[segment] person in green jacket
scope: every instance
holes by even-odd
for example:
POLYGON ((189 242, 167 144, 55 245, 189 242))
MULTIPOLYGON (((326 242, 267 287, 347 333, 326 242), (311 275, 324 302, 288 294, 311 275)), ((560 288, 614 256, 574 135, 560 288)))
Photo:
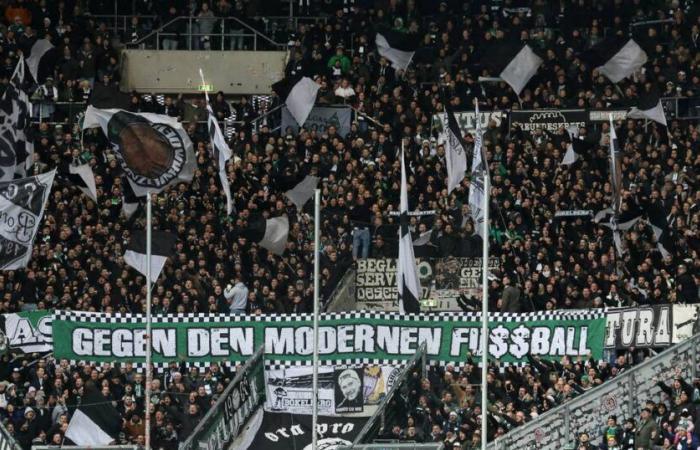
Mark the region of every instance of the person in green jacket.
POLYGON ((342 44, 339 44, 336 48, 336 54, 331 57, 327 63, 327 67, 332 71, 336 66, 336 62, 340 62, 340 69, 343 75, 347 74, 350 70, 351 62, 349 58, 344 54, 344 48, 342 44))
POLYGON ((641 414, 641 419, 635 433, 635 450, 651 450, 655 439, 656 439, 658 432, 657 426, 655 421, 651 419, 651 410, 648 408, 643 408, 641 414))

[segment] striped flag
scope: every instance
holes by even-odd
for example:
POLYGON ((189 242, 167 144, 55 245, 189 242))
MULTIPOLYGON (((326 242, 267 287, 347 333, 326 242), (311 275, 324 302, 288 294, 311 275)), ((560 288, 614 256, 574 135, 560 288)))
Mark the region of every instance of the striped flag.
POLYGON ((400 204, 399 252, 397 268, 397 284, 399 300, 399 311, 402 313, 416 313, 420 312, 420 305, 419 301, 421 293, 421 288, 416 265, 414 253, 413 244, 409 227, 407 180, 406 174, 404 152, 402 147, 401 158, 401 181, 400 204))
POLYGON ((610 121, 610 136, 609 140, 610 161, 611 183, 613 194, 613 201, 612 199, 613 211, 617 217, 618 213, 619 215, 621 203, 621 184, 622 180, 619 143, 615 130, 612 115, 611 113, 609 121, 610 121))
POLYGON ((80 403, 73 414, 66 430, 65 436, 75 444, 81 446, 104 446, 116 441, 116 437, 122 428, 122 419, 119 412, 106 397, 101 394, 93 385, 89 385, 84 388, 84 394, 80 399, 80 403))
POLYGON ((449 106, 449 102, 445 102, 445 107, 447 119, 447 125, 444 129, 442 139, 445 146, 445 151, 446 165, 448 176, 447 184, 448 194, 458 187, 464 178, 467 168, 467 158, 465 148, 463 144, 462 135, 458 124, 451 107, 449 106))
POLYGON ((647 61, 647 54, 633 39, 619 36, 611 36, 583 53, 580 57, 604 75, 614 83, 616 83, 629 76, 642 67, 647 61))

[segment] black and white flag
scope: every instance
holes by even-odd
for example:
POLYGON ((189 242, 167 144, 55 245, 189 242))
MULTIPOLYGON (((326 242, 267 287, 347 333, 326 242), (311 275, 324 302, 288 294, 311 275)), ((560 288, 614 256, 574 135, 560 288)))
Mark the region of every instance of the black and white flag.
POLYGON ((285 192, 285 196, 295 205, 298 211, 301 211, 306 202, 313 196, 316 188, 320 180, 319 176, 306 175, 303 180, 291 189, 285 192))
POLYGON ((393 68, 405 71, 408 67, 419 45, 418 36, 416 35, 388 29, 382 29, 376 33, 375 42, 379 54, 391 62, 393 68))
POLYGON ((442 142, 444 142, 447 173, 448 177, 447 184, 448 194, 458 187, 464 178, 467 170, 467 156, 460 129, 451 107, 446 100, 445 105, 447 120, 447 126, 443 131, 441 138, 442 142))
POLYGON ((25 74, 25 59, 21 56, 0 102, 0 181, 10 181, 16 173, 21 179, 26 176, 27 170, 33 165, 33 143, 28 139, 27 130, 29 126, 32 109, 28 94, 24 90, 29 81, 25 74))
POLYGON ((616 83, 629 76, 642 67, 647 61, 647 54, 633 39, 624 37, 614 36, 602 41, 581 55, 582 59, 587 62, 614 83, 616 83))
POLYGON ((47 70, 40 70, 51 65, 43 62, 43 61, 54 47, 48 39, 38 39, 32 46, 30 54, 26 59, 26 63, 32 76, 37 83, 43 82, 50 72, 47 70))
MULTIPOLYGON (((205 91, 206 106, 208 114, 208 128, 211 146, 212 156, 218 167, 219 177, 222 187, 226 197, 226 204, 227 216, 233 212, 233 203, 231 193, 230 183, 228 179, 226 168, 226 163, 232 156, 232 152, 227 144, 218 122, 209 101, 208 93, 205 91)), ((204 78, 202 70, 200 68, 200 75, 204 81, 204 78)))
POLYGON ((530 46, 521 42, 513 41, 503 41, 495 44, 490 47, 483 63, 496 72, 501 79, 511 86, 518 97, 529 81, 536 73, 538 69, 543 62, 542 58, 536 54, 530 46))
POLYGON ((242 236, 247 238, 273 253, 279 255, 283 255, 287 243, 289 232, 289 222, 287 216, 282 216, 266 219, 261 214, 255 214, 249 217, 246 229, 241 232, 242 236))
POLYGON ((399 246, 399 255, 397 265, 397 284, 399 300, 399 311, 402 313, 416 313, 420 312, 420 305, 421 287, 415 260, 413 245, 409 224, 408 191, 404 152, 402 148, 401 155, 401 176, 400 209, 399 246))
POLYGON ((286 78, 272 85, 272 89, 281 99, 300 127, 302 128, 314 106, 320 86, 310 78, 305 76, 298 75, 286 78))
POLYGON ((647 92, 642 93, 637 99, 637 104, 630 109, 627 114, 627 118, 640 119, 648 119, 667 126, 667 122, 664 111, 658 91, 659 90, 653 89, 647 92))
POLYGON ((484 177, 487 176, 486 163, 482 157, 482 139, 481 124, 479 118, 478 101, 475 107, 476 126, 472 161, 471 178, 469 192, 469 205, 476 233, 484 239, 488 237, 484 235, 483 228, 484 216, 483 205, 485 194, 485 184, 484 177))
POLYGON ((179 122, 173 117, 150 113, 136 113, 115 109, 99 109, 88 105, 82 129, 100 127, 112 145, 113 151, 136 195, 142 197, 149 193, 159 193, 167 187, 178 182, 190 182, 193 178, 196 162, 191 140, 179 122))
POLYGON ((616 133, 612 116, 612 113, 609 120, 610 126, 609 146, 611 182, 613 199, 612 200, 612 205, 613 211, 617 216, 620 211, 622 190, 621 188, 622 178, 619 142, 616 133))
POLYGON ((657 248, 661 253, 663 258, 671 257, 671 251, 673 251, 673 242, 671 230, 668 218, 662 206, 658 201, 647 208, 647 213, 649 221, 657 242, 657 248))
POLYGON ((121 188, 122 190, 122 211, 128 220, 137 210, 139 205, 139 199, 135 194, 132 188, 130 183, 126 179, 122 178, 121 188))
POLYGON ((85 386, 84 394, 80 399, 80 403, 73 414, 66 430, 65 436, 78 446, 94 446, 107 445, 115 441, 122 427, 122 419, 119 412, 106 397, 93 386, 85 386))
POLYGON ((56 171, 52 171, 36 176, 4 182, 0 182, 0 213, 4 218, 0 227, 0 270, 11 270, 26 267, 31 257, 34 239, 41 223, 56 171))
MULTIPOLYGON (((151 245, 150 278, 152 283, 156 282, 169 257, 173 255, 176 241, 176 236, 171 233, 162 231, 152 231, 151 236, 151 245)), ((145 276, 148 277, 147 248, 147 236, 145 230, 132 231, 131 238, 124 255, 124 261, 145 276)))
POLYGON ((89 164, 74 165, 72 164, 66 164, 59 167, 58 175, 59 179, 63 179, 67 181, 71 184, 77 187, 90 198, 97 203, 97 196, 95 179, 93 171, 89 164))
POLYGON ((568 129, 570 141, 567 145, 567 150, 561 163, 563 165, 572 165, 578 160, 582 158, 589 152, 593 145, 587 141, 578 137, 578 130, 574 132, 568 129))

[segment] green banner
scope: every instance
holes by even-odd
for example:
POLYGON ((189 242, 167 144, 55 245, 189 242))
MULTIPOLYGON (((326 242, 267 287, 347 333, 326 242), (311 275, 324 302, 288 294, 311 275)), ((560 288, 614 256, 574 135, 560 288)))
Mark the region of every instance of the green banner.
MULTIPOLYGON (((436 363, 464 364, 469 353, 478 357, 480 346, 480 315, 475 313, 441 313, 410 315, 356 311, 358 312, 321 314, 319 332, 319 352, 321 361, 331 364, 356 362, 360 363, 393 364, 410 358, 422 342, 426 342, 429 361, 436 363)), ((155 364, 164 366, 173 360, 204 365, 213 361, 238 363, 246 361, 260 345, 265 345, 265 359, 280 364, 310 361, 313 349, 312 315, 235 316, 230 315, 184 314, 152 317, 152 357, 155 364)), ((529 314, 491 314, 489 322, 489 356, 504 364, 525 363, 528 353, 546 359, 559 359, 565 355, 573 357, 590 354, 597 359, 601 359, 605 334, 605 317, 602 310, 591 311, 541 312, 529 314)), ((145 321, 143 315, 111 315, 96 313, 56 311, 53 322, 54 357, 78 361, 144 363, 146 354, 145 321)))

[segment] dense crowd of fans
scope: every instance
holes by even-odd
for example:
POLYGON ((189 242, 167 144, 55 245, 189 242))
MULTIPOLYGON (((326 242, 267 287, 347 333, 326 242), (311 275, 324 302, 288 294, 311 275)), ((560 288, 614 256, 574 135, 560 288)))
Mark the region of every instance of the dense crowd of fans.
MULTIPOLYGON (((408 384, 408 396, 396 396, 392 409, 397 412, 388 420, 381 437, 396 441, 427 442, 444 442, 446 450, 480 449, 481 442, 480 371, 472 360, 462 369, 452 367, 432 368, 424 379, 416 369, 408 384)), ((523 424, 615 377, 630 368, 630 361, 622 356, 611 363, 563 357, 561 362, 546 362, 535 358, 521 371, 510 368, 501 373, 496 366, 488 372, 488 418, 487 431, 489 440, 503 435, 511 429, 523 424)), ((700 423, 700 378, 689 384, 678 373, 668 385, 665 381, 653 380, 664 393, 663 398, 645 400, 638 417, 630 417, 623 420, 612 414, 596 433, 581 432, 571 439, 575 443, 574 450, 666 450, 671 449, 696 450, 700 445, 697 427, 700 423)))
MULTIPOLYGON (((212 98, 212 107, 221 121, 234 115, 239 124, 229 143, 235 156, 227 168, 235 205, 235 214, 227 217, 217 173, 209 153, 203 98, 132 94, 128 110, 164 113, 181 120, 194 144, 198 167, 191 185, 182 184, 154 198, 154 226, 178 234, 177 250, 153 289, 154 312, 229 312, 242 309, 251 314, 310 311, 312 295, 312 221, 308 210, 298 211, 281 193, 306 173, 322 175, 322 295, 326 300, 356 257, 395 257, 398 248, 396 217, 388 214, 398 209, 399 163, 396 152, 404 138, 409 162, 410 210, 435 210, 437 214, 411 218, 414 233, 432 229, 428 257, 479 256, 480 242, 468 213, 469 178, 447 196, 444 148, 436 145, 430 121, 449 98, 456 109, 467 110, 478 96, 482 110, 556 108, 626 108, 648 82, 659 83, 666 96, 697 97, 700 91, 699 7, 691 2, 596 2, 589 9, 574 2, 533 1, 527 8, 493 7, 487 2, 357 1, 331 8, 334 2, 300 2, 305 13, 332 12, 320 25, 301 24, 281 37, 291 44, 286 74, 311 73, 321 85, 318 103, 348 103, 360 112, 346 137, 333 127, 323 131, 271 132, 280 122, 273 116, 252 124, 265 110, 247 99, 212 98), (615 85, 581 62, 577 54, 613 32, 625 32, 631 22, 667 18, 669 22, 634 28, 650 52, 645 72, 615 85), (546 61, 518 99, 505 83, 480 84, 482 50, 490 40, 516 38, 548 51, 546 61), (380 23, 418 36, 422 42, 407 73, 398 72, 376 53, 369 28, 380 23), (286 251, 278 258, 240 235, 252 212, 290 217, 290 236, 286 251), (227 286, 239 285, 247 301, 234 305, 227 286), (368 231, 370 244, 365 254, 359 244, 368 231)), ((700 153, 697 121, 669 119, 669 129, 635 120, 620 121, 624 209, 660 205, 667 214, 674 243, 669 257, 662 258, 649 223, 644 219, 623 235, 625 255, 618 257, 610 231, 587 220, 559 221, 553 217, 558 210, 602 210, 611 204, 607 124, 580 129, 593 149, 570 168, 560 164, 568 139, 565 131, 528 133, 492 122, 486 125, 484 138, 492 178, 491 254, 501 259, 501 271, 490 287, 491 310, 518 311, 698 301, 700 195, 697 190, 700 153)), ((123 172, 99 130, 80 136, 75 115, 55 106, 56 101, 87 102, 97 84, 118 85, 119 44, 137 41, 146 31, 135 17, 132 30, 121 35, 71 1, 5 0, 0 45, 4 83, 13 71, 20 51, 27 53, 36 39, 48 37, 56 47, 52 66, 34 94, 35 110, 35 174, 69 162, 90 162, 96 175, 99 202, 94 203, 73 186, 54 185, 28 269, 0 274, 0 313, 49 308, 118 312, 143 312, 146 280, 122 260, 130 229, 143 227, 143 210, 128 219, 122 214, 123 172)), ((0 417, 25 449, 33 442, 61 443, 69 415, 84 384, 93 384, 120 408, 125 420, 123 442, 143 440, 143 379, 130 368, 70 366, 64 361, 4 358, 0 373, 0 417)), ((629 355, 613 363, 591 363, 564 361, 561 365, 534 360, 525 368, 492 373, 491 402, 494 436, 613 376, 634 358, 629 355)), ((426 441, 447 439, 455 449, 479 442, 473 376, 442 368, 419 386, 409 422, 396 424, 401 438, 417 433, 426 441)), ((155 384, 155 441, 164 448, 176 448, 231 375, 213 366, 203 374, 167 372, 155 384)), ((153 27, 179 15, 228 17, 254 8, 257 2, 220 0, 204 8, 200 2, 135 2, 152 5, 153 27)), ((658 422, 661 436, 678 428, 678 419, 658 422)), ((89 2, 95 13, 110 2, 89 2)), ((274 95, 267 108, 280 103, 274 95)))

